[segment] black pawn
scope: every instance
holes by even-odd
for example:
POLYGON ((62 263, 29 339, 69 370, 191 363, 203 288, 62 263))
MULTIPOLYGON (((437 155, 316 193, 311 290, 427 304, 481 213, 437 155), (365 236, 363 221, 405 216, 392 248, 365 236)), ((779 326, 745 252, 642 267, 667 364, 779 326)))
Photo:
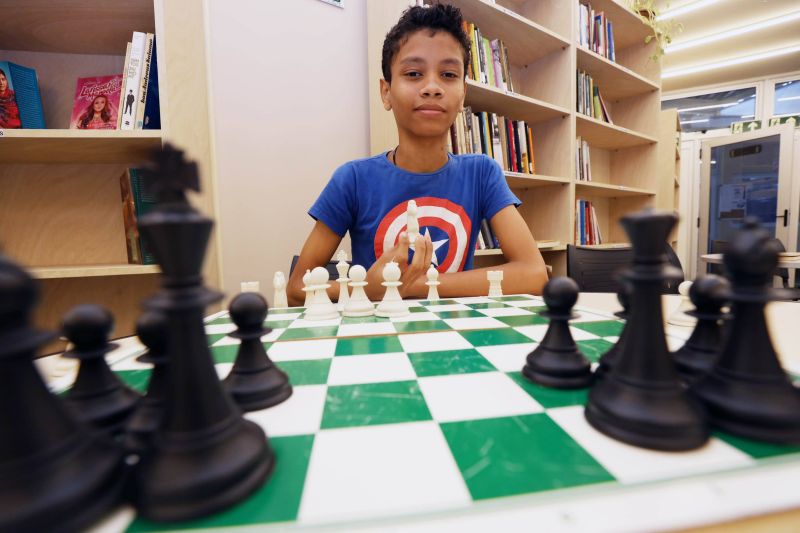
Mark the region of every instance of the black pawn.
POLYGON ((69 341, 74 345, 73 349, 65 353, 64 357, 78 359, 80 363, 78 374, 74 384, 65 397, 65 401, 80 421, 89 424, 113 434, 121 432, 141 397, 137 392, 127 387, 110 369, 104 355, 118 345, 107 342, 113 326, 113 317, 107 310, 100 306, 92 304, 83 304, 74 307, 65 315, 62 324, 62 331, 69 341))
POLYGON ((30 316, 39 293, 31 277, 0 253, 0 531, 78 531, 86 528, 119 503, 124 481, 123 452, 100 432, 88 431, 74 418, 61 399, 50 393, 32 361, 36 351, 55 336, 30 327, 30 316))
POLYGON ((726 302, 726 297, 729 291, 729 283, 724 278, 712 274, 699 279, 692 283, 689 293, 689 297, 696 308, 686 313, 698 319, 691 336, 684 345, 673 353, 678 372, 686 382, 692 382, 709 371, 715 362, 721 350, 722 336, 722 330, 721 323, 725 316, 721 309, 726 302))
POLYGON ((253 411, 267 408, 283 402, 291 396, 292 388, 289 383, 288 376, 271 361, 260 339, 272 330, 263 324, 268 312, 268 304, 262 295, 254 292, 245 292, 236 296, 229 305, 230 316, 237 328, 230 336, 241 340, 233 368, 223 383, 225 387, 243 411, 253 411))
POLYGON ((147 447, 153 434, 162 420, 166 392, 168 367, 167 346, 167 319, 164 314, 156 311, 147 311, 138 318, 136 325, 136 333, 143 344, 147 347, 147 351, 138 357, 137 361, 153 365, 146 395, 140 402, 136 410, 129 420, 125 428, 126 434, 125 443, 128 450, 140 452, 147 447))
POLYGON ((746 218, 742 228, 733 238, 724 256, 724 262, 732 287, 730 293, 732 318, 720 355, 712 369, 701 379, 691 386, 691 390, 704 404, 708 412, 710 423, 720 429, 742 437, 786 444, 800 444, 800 390, 793 385, 781 366, 771 342, 764 313, 765 304, 777 296, 776 291, 769 288, 778 258, 778 247, 767 231, 753 218, 746 218))
POLYGON ((598 430, 618 440, 641 447, 672 451, 694 449, 704 444, 710 435, 700 405, 691 398, 681 382, 667 348, 662 313, 661 296, 664 279, 675 276, 674 269, 667 266, 663 243, 677 219, 672 213, 656 213, 648 210, 623 217, 621 222, 631 241, 634 255, 632 264, 625 276, 632 285, 630 312, 626 327, 628 334, 613 366, 595 385, 590 392, 585 411, 586 420, 598 430))
POLYGON ((575 281, 567 277, 556 277, 547 282, 543 291, 543 298, 548 309, 540 315, 549 318, 549 325, 544 337, 537 347, 528 355, 522 372, 529 380, 549 387, 569 389, 586 387, 591 383, 592 377, 590 362, 580 351, 574 341, 569 328, 569 320, 576 317, 571 310, 577 300, 579 288, 575 281))
POLYGON ((225 391, 217 375, 205 332, 203 318, 206 306, 220 300, 223 295, 203 286, 202 264, 214 222, 194 209, 187 200, 186 192, 199 190, 199 178, 196 165, 185 160, 182 153, 167 144, 155 157, 156 162, 143 173, 149 193, 156 195, 157 205, 139 220, 140 233, 151 249, 163 272, 161 290, 145 302, 146 309, 162 311, 168 320, 167 353, 169 361, 163 417, 148 447, 135 467, 131 493, 136 507, 142 517, 155 521, 177 521, 190 520, 220 511, 236 504, 261 487, 274 468, 275 455, 261 426, 244 419, 241 411, 225 391))
POLYGON ((613 314, 619 318, 625 320, 624 324, 617 341, 610 349, 601 356, 598 362, 598 366, 595 372, 595 378, 599 379, 613 367, 618 355, 625 343, 628 333, 628 323, 627 321, 630 309, 630 297, 631 285, 626 281, 621 279, 620 288, 617 294, 618 301, 622 305, 623 309, 613 314))

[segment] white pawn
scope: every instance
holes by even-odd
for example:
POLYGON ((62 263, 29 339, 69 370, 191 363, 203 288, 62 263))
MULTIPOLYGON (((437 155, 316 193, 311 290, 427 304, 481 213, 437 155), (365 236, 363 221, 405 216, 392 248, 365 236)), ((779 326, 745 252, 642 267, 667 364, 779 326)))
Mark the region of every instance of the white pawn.
POLYGON ((437 287, 441 282, 438 281, 439 273, 437 269, 432 265, 431 265, 427 271, 426 274, 428 281, 425 283, 429 288, 426 300, 429 301, 439 301, 439 296, 437 287))
POLYGON ((383 299, 379 304, 374 315, 381 317, 399 317, 409 315, 408 307, 400 295, 398 288, 403 283, 399 280, 401 276, 401 272, 396 262, 391 261, 383 267, 382 275, 384 280, 382 284, 386 289, 383 299))
POLYGON ((668 323, 673 325, 680 326, 695 327, 697 319, 685 313, 695 308, 689 297, 689 291, 692 285, 692 281, 687 280, 680 283, 678 287, 678 291, 681 296, 681 300, 679 306, 668 316, 668 323))
POLYGON ((339 294, 337 302, 337 309, 342 312, 349 299, 348 286, 349 279, 347 276, 349 266, 347 262, 347 255, 344 250, 340 250, 337 256, 338 261, 336 266, 339 276, 337 282, 339 285, 339 294))
POLYGON ((315 267, 310 275, 310 284, 308 287, 313 293, 310 304, 306 309, 304 316, 305 320, 313 321, 334 319, 339 317, 339 313, 327 293, 327 288, 331 287, 328 282, 329 274, 326 268, 322 267, 315 267))
POLYGON ((282 271, 278 271, 274 274, 273 281, 273 287, 274 291, 273 296, 273 301, 272 308, 284 308, 288 307, 288 300, 286 290, 286 280, 282 271))
POLYGON ((313 294, 313 289, 309 288, 311 277, 311 271, 307 269, 305 273, 302 278, 303 283, 303 287, 302 289, 305 293, 305 297, 303 307, 308 307, 311 302, 313 294))
POLYGON ((343 316, 348 317, 360 317, 373 315, 375 310, 374 306, 365 293, 364 287, 369 283, 365 281, 367 273, 366 269, 360 265, 353 265, 348 272, 351 279, 349 285, 353 290, 346 305, 343 312, 343 316))
POLYGON ((487 278, 489 282, 489 286, 488 297, 503 297, 502 287, 503 273, 502 269, 497 271, 487 271, 487 278))
POLYGON ((414 200, 410 200, 407 205, 407 218, 406 231, 409 242, 409 247, 411 250, 415 250, 415 240, 419 235, 418 208, 416 203, 414 200))

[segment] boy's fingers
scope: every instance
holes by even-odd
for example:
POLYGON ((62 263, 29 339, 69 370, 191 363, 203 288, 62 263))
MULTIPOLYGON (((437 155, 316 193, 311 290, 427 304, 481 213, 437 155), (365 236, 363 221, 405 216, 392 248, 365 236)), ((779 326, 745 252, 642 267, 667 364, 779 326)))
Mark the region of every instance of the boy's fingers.
POLYGON ((423 266, 426 270, 431 263, 432 258, 433 248, 432 241, 428 235, 425 240, 426 242, 426 252, 425 261, 423 266))
POLYGON ((398 264, 402 265, 406 265, 408 256, 409 244, 408 236, 406 232, 401 232, 396 249, 396 254, 394 259, 398 264))

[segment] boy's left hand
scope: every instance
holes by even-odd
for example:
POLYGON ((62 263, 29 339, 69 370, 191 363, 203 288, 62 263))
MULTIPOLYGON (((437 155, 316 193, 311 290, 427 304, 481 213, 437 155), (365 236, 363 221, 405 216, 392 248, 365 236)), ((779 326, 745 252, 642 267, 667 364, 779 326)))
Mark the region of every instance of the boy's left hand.
POLYGON ((379 301, 383 296, 385 289, 381 284, 383 280, 382 274, 384 266, 394 259, 401 271, 401 280, 402 284, 399 288, 400 295, 404 298, 414 296, 421 293, 421 286, 426 277, 426 273, 431 263, 433 247, 430 236, 417 235, 415 242, 415 250, 411 262, 408 262, 409 248, 409 241, 407 233, 403 232, 400 236, 397 245, 391 249, 385 250, 383 255, 369 268, 366 281, 370 284, 365 287, 368 297, 373 301, 379 301))

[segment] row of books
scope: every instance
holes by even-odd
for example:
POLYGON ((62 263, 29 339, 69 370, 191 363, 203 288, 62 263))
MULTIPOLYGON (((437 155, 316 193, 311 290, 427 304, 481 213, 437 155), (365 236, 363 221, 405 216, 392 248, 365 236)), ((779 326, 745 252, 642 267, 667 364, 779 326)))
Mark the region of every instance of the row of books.
POLYGON ((482 219, 480 229, 478 235, 476 249, 482 250, 487 249, 500 249, 500 244, 492 230, 490 225, 486 219, 482 219))
POLYGON ((608 123, 613 124, 605 102, 599 88, 594 82, 593 78, 588 73, 581 71, 577 71, 577 112, 608 123))
POLYGON ((121 92, 119 96, 119 110, 117 128, 123 130, 148 129, 160 129, 159 95, 158 84, 157 51, 155 35, 151 33, 133 32, 132 39, 126 47, 126 54, 122 76, 121 92))
POLYGON ((575 242, 580 245, 593 245, 602 244, 603 240, 594 206, 591 201, 577 199, 576 205, 575 242))
POLYGON ((589 143, 578 136, 576 139, 576 179, 580 181, 592 181, 591 169, 590 148, 589 143))
POLYGON ((451 128, 448 149, 455 154, 482 153, 494 158, 504 170, 529 174, 535 174, 534 142, 532 128, 524 121, 512 120, 490 112, 481 112, 473 113, 471 107, 467 106, 460 112, 451 128))
POLYGON ((470 79, 508 91, 514 92, 513 86, 508 51, 503 42, 499 39, 490 40, 482 35, 479 28, 475 24, 464 21, 463 28, 470 41, 472 63, 468 67, 467 75, 470 79))
POLYGON ((128 264, 141 264, 148 265, 156 263, 155 259, 146 243, 141 238, 137 224, 139 219, 155 207, 155 198, 148 193, 145 187, 143 174, 138 169, 129 168, 120 177, 120 186, 124 227, 128 260, 128 264))
POLYGON ((578 6, 579 11, 578 24, 578 41, 580 45, 586 47, 611 61, 615 61, 615 52, 612 21, 606 19, 605 13, 601 11, 597 13, 592 9, 591 4, 581 4, 579 1, 578 6))

